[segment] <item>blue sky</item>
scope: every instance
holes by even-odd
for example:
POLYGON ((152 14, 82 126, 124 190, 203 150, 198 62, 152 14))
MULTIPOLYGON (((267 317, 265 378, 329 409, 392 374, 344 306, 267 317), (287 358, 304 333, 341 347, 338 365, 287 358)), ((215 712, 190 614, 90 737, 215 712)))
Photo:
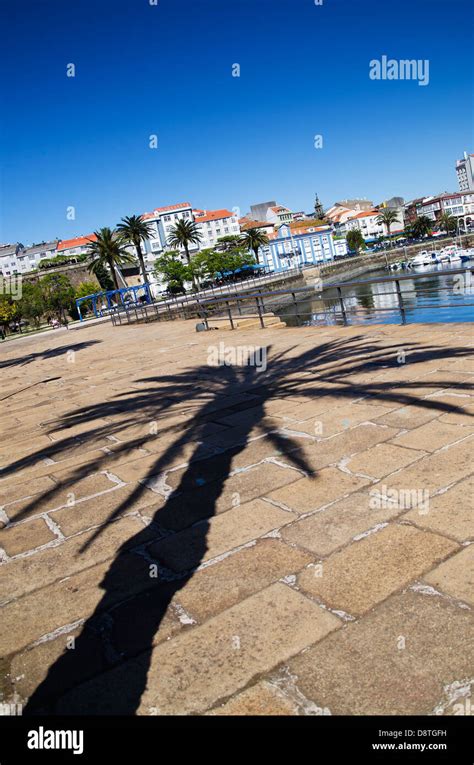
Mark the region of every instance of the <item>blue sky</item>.
POLYGON ((378 202, 395 194, 408 198, 458 188, 454 165, 464 150, 473 151, 472 3, 468 0, 399 0, 395 3, 366 0, 325 0, 317 7, 313 0, 157 0, 156 7, 147 0, 2 0, 3 27, 11 44, 3 49, 3 124, 1 146, 1 242, 21 241, 25 244, 55 237, 66 238, 116 223, 123 216, 182 201, 207 209, 238 206, 243 215, 252 203, 273 199, 296 210, 310 210, 317 190, 325 207, 337 199, 359 196, 378 202), (412 81, 374 81, 369 78, 369 61, 384 55, 397 59, 428 59, 430 82, 425 88, 412 81), (66 65, 74 62, 77 76, 66 78, 66 65), (149 149, 149 135, 158 135, 158 149, 149 149), (314 135, 323 135, 323 149, 314 148, 314 135), (69 206, 76 208, 75 221, 65 217, 69 206), (240 64, 240 77, 232 77, 232 64, 240 64))

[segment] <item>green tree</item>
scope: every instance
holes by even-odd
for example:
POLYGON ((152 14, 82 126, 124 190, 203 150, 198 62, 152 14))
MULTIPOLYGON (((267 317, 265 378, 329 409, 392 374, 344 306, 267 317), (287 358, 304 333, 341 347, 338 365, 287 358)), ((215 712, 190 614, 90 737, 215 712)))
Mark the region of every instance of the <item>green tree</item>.
POLYGON ((108 270, 103 264, 97 263, 97 264, 94 270, 94 274, 96 278, 99 283, 101 289, 105 291, 114 289, 114 284, 108 270))
MULTIPOLYGON (((198 226, 195 222, 181 219, 171 228, 168 238, 168 244, 174 248, 183 248, 188 265, 190 265, 191 261, 189 247, 192 244, 200 245, 201 237, 198 226)), ((192 275, 193 286, 196 291, 197 288, 196 277, 192 275)))
POLYGON ((214 279, 218 276, 230 271, 232 272, 245 265, 254 263, 254 256, 242 247, 235 247, 232 249, 224 250, 210 248, 203 250, 194 257, 190 267, 200 278, 209 278, 214 279))
POLYGON ((177 292, 185 293, 184 282, 192 279, 191 267, 182 263, 179 257, 179 251, 167 251, 155 261, 154 270, 157 276, 162 276, 170 292, 179 293, 177 292))
POLYGON ((248 251, 252 251, 254 254, 256 263, 258 263, 258 254, 259 248, 267 245, 269 241, 267 234, 259 228, 250 228, 244 232, 241 238, 241 243, 248 251))
POLYGON ((74 301, 75 295, 74 289, 68 277, 62 274, 50 274, 45 276, 38 282, 43 296, 46 311, 50 311, 57 316, 62 323, 66 324, 66 311, 70 312, 74 310, 75 305, 74 301))
POLYGON ((214 248, 219 251, 227 251, 236 249, 242 246, 242 239, 241 235, 227 235, 219 238, 214 248))
MULTIPOLYGON (((76 299, 94 294, 100 291, 96 283, 91 281, 84 281, 77 286, 75 290, 75 297, 76 299)), ((93 304, 92 298, 91 300, 86 300, 81 303, 81 311, 87 312, 92 310, 93 304)))
POLYGON ((17 301, 13 301, 10 295, 4 294, 0 294, 0 325, 5 330, 10 323, 18 318, 19 311, 17 301))
POLYGON ((46 306, 42 290, 39 283, 24 282, 22 286, 22 295, 18 304, 19 313, 37 328, 40 326, 41 319, 45 312, 46 306))
POLYGON ((375 220, 381 225, 385 225, 387 232, 388 237, 390 238, 390 233, 392 224, 398 221, 398 216, 396 211, 392 209, 388 208, 383 208, 375 220))
POLYGON ((422 238, 430 234, 432 230, 432 222, 430 218, 426 216, 419 216, 413 224, 412 228, 414 235, 418 238, 422 238))
POLYGON ((191 263, 188 267, 192 275, 199 282, 208 278, 212 278, 214 274, 213 262, 216 255, 214 248, 207 248, 197 253, 192 259, 191 263))
POLYGON ((347 244, 350 250, 355 251, 357 255, 360 249, 365 249, 366 245, 365 241, 361 232, 359 229, 352 229, 347 233, 346 238, 347 244))
POLYGON ((152 223, 147 223, 143 217, 138 215, 133 215, 122 218, 120 223, 117 226, 117 230, 124 241, 133 245, 136 250, 144 283, 147 285, 149 284, 148 276, 146 270, 143 253, 141 245, 142 241, 151 237, 153 229, 152 223))
POLYGON ((108 267, 115 289, 119 290, 116 268, 128 264, 133 264, 136 260, 126 249, 121 237, 115 230, 106 227, 94 232, 96 237, 95 241, 90 240, 87 251, 92 258, 92 260, 87 269, 96 275, 97 268, 101 268, 108 267))
POLYGON ((440 217, 438 221, 441 229, 445 231, 448 234, 456 230, 457 224, 456 218, 449 213, 445 211, 440 217))

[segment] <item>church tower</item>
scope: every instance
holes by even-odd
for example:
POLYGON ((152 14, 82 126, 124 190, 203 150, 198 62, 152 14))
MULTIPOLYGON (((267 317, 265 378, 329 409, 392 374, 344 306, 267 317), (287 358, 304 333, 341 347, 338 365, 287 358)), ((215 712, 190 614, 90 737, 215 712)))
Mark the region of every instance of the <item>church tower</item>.
POLYGON ((314 206, 315 216, 316 219, 320 219, 324 218, 324 213, 323 208, 319 200, 318 194, 316 192, 315 198, 315 202, 314 206))

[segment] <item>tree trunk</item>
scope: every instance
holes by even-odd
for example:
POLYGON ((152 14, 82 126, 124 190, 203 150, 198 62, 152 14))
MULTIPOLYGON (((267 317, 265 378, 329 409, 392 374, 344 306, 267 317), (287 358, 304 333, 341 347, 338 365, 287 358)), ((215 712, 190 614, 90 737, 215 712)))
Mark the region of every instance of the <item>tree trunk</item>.
MULTIPOLYGON (((184 246, 185 251, 185 255, 188 265, 191 265, 191 260, 187 243, 185 243, 184 246)), ((197 285, 195 277, 193 273, 192 278, 193 288, 196 293, 198 290, 198 285, 197 285)))
POLYGON ((143 255, 139 239, 137 242, 134 242, 135 248, 136 248, 143 280, 146 285, 149 285, 149 282, 147 274, 143 255))
POLYGON ((118 290, 119 288, 117 276, 114 266, 113 260, 110 257, 107 261, 111 274, 115 289, 118 290))

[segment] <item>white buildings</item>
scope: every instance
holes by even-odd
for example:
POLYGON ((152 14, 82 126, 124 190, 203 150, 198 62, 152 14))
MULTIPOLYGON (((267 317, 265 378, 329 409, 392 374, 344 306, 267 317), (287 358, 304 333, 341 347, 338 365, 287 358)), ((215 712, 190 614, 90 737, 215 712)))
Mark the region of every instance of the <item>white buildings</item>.
POLYGON ((213 248, 221 237, 233 235, 235 236, 240 234, 240 227, 237 215, 225 209, 211 211, 193 210, 194 216, 201 238, 199 249, 213 248))
POLYGON ((259 248, 259 263, 267 268, 272 272, 280 272, 296 266, 313 265, 323 264, 333 260, 336 253, 331 230, 326 226, 292 229, 289 224, 282 224, 275 233, 269 236, 269 244, 259 248))
POLYGON ((459 189, 461 192, 474 191, 474 154, 468 154, 464 152, 463 159, 456 161, 456 171, 458 179, 459 189))
POLYGON ((56 240, 52 242, 44 242, 40 244, 24 248, 17 253, 18 273, 24 273, 36 269, 42 261, 56 256, 58 243, 56 240))
POLYGON ((253 220, 246 216, 239 219, 239 223, 241 232, 244 232, 248 230, 253 228, 257 228, 268 236, 269 235, 274 233, 274 226, 272 223, 253 220))
POLYGON ((466 193, 444 194, 431 197, 427 197, 419 201, 416 205, 416 216, 427 216, 430 220, 437 221, 443 213, 448 213, 455 217, 462 218, 469 224, 474 218, 474 191, 471 193, 466 193))
POLYGON ((91 242, 96 240, 96 235, 92 233, 90 234, 81 236, 66 240, 62 240, 58 243, 57 250, 57 255, 68 257, 73 257, 85 254, 86 253, 91 242))
POLYGON ((10 276, 16 273, 19 273, 19 269, 17 256, 18 252, 23 249, 23 245, 19 243, 11 244, 0 245, 0 273, 4 276, 10 276))
POLYGON ((277 206, 272 206, 267 209, 266 220, 271 223, 275 226, 279 226, 286 223, 290 223, 293 219, 293 212, 286 207, 282 205, 275 205, 277 206))
POLYGON ((277 227, 285 223, 290 223, 293 219, 293 212, 286 207, 278 204, 273 200, 272 201, 259 203, 254 205, 251 205, 249 217, 260 222, 268 222, 277 227))
POLYGON ((41 261, 54 257, 57 253, 57 241, 45 242, 27 247, 20 244, 0 246, 0 273, 4 276, 27 273, 28 272, 37 269, 41 261))
MULTIPOLYGON (((144 253, 144 257, 147 270, 152 270, 154 262, 163 252, 172 249, 168 242, 171 230, 176 224, 181 219, 193 221, 194 219, 191 205, 188 202, 157 208, 151 212, 141 215, 145 221, 151 224, 151 237, 143 243, 142 249, 144 253)), ((190 245, 190 254, 197 252, 199 248, 198 245, 190 245)), ((181 255, 184 263, 184 250, 182 250, 181 255)))
POLYGON ((346 219, 346 221, 336 226, 337 233, 345 235, 352 230, 359 230, 366 241, 368 240, 382 236, 387 233, 384 225, 376 221, 379 214, 379 210, 371 210, 373 211, 359 212, 346 219))
POLYGON ((326 211, 325 216, 329 223, 335 226, 345 223, 349 218, 357 214, 358 210, 352 208, 348 208, 338 204, 333 206, 326 211))

